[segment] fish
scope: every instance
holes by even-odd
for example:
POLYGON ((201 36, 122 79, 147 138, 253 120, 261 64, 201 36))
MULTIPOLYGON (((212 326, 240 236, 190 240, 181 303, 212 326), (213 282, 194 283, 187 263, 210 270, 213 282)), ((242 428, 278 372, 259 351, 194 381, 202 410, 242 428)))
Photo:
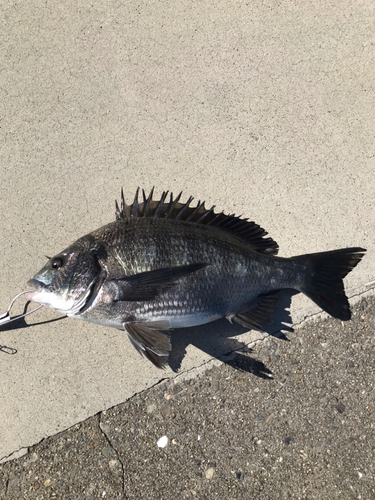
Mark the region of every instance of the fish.
POLYGON ((192 206, 193 197, 181 203, 182 191, 177 197, 165 190, 159 199, 154 199, 154 187, 147 197, 144 189, 139 199, 139 187, 131 204, 126 204, 122 188, 120 207, 117 201, 114 221, 80 238, 64 250, 48 260, 45 266, 27 283, 32 289, 27 296, 28 300, 47 306, 73 318, 123 330, 136 350, 159 368, 166 368, 171 349, 170 330, 200 325, 223 318, 249 329, 262 330, 272 319, 280 290, 291 289, 303 293, 330 315, 345 321, 352 316, 342 280, 360 261, 366 250, 359 247, 346 248, 285 258, 278 256, 278 245, 261 226, 246 218, 215 211, 215 205, 208 209, 202 201, 192 206))

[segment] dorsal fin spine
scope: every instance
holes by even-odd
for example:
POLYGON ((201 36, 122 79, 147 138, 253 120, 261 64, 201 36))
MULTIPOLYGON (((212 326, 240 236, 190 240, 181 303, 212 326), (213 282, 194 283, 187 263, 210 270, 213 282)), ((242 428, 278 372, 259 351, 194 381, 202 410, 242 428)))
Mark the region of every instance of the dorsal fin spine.
POLYGON ((184 220, 184 216, 187 211, 188 211, 190 203, 192 202, 194 198, 191 195, 185 204, 184 204, 176 215, 175 219, 178 220, 184 220))
POLYGON ((123 218, 127 218, 126 215, 126 205, 124 195, 123 188, 121 188, 121 217, 123 218))
POLYGON ((162 213, 164 205, 164 202, 167 196, 169 191, 166 191, 162 193, 160 200, 157 206, 153 215, 154 218, 162 217, 163 215, 162 213))
POLYGON ((151 190, 149 195, 147 199, 146 198, 144 190, 143 191, 144 202, 143 206, 142 215, 143 217, 147 217, 148 213, 154 190, 154 186, 151 190))
POLYGON ((166 210, 165 217, 168 218, 172 215, 175 207, 179 201, 182 195, 182 190, 173 201, 173 193, 170 194, 170 200, 166 210))
POLYGON ((199 199, 197 206, 196 207, 193 211, 186 219, 186 221, 193 221, 194 218, 196 214, 200 213, 199 212, 202 208, 204 209, 205 202, 203 202, 201 203, 199 199))
POLYGON ((139 188, 140 190, 139 186, 136 191, 136 192, 132 206, 131 212, 131 216, 132 218, 137 217, 138 213, 138 209, 139 203, 138 204, 139 188))
POLYGON ((122 219, 129 221, 133 218, 168 218, 188 222, 194 224, 208 225, 233 234, 253 246, 255 250, 261 253, 272 254, 277 254, 278 250, 278 245, 271 237, 264 238, 268 233, 258 225, 246 218, 241 219, 233 214, 227 215, 223 212, 216 214, 214 213, 215 204, 209 209, 205 209, 205 203, 199 200, 195 207, 189 207, 194 198, 190 196, 186 203, 180 203, 181 191, 174 200, 173 193, 170 193, 170 197, 168 202, 165 201, 170 191, 164 191, 158 201, 153 200, 154 187, 148 196, 142 188, 142 203, 139 202, 139 188, 137 189, 133 203, 129 206, 125 202, 123 190, 121 187, 121 203, 120 209, 116 200, 116 220, 122 219))
POLYGON ((213 215, 213 217, 212 219, 207 221, 206 224, 209 225, 213 225, 213 222, 218 218, 220 214, 215 215, 214 212, 215 205, 213 205, 207 212, 200 217, 197 222, 199 223, 203 220, 211 215, 213 215))
POLYGON ((117 200, 115 200, 115 210, 116 220, 119 220, 121 218, 121 214, 118 204, 117 200))

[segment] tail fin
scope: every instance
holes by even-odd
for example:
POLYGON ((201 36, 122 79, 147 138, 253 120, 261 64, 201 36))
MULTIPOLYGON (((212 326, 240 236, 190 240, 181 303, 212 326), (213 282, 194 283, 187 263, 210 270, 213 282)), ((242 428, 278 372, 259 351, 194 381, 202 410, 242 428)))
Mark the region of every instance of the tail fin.
POLYGON ((325 311, 334 317, 345 321, 351 319, 351 313, 348 300, 345 294, 344 288, 343 279, 360 261, 366 250, 358 247, 304 255, 295 258, 307 264, 308 272, 308 276, 305 282, 298 289, 305 294, 325 311))

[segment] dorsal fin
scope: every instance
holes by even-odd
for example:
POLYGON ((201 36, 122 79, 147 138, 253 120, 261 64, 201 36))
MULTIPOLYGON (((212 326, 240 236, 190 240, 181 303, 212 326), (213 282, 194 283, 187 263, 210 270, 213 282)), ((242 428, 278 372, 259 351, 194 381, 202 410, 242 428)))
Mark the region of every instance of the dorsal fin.
POLYGON ((257 224, 245 218, 237 217, 233 214, 229 215, 214 212, 215 205, 209 209, 205 209, 205 203, 198 201, 197 205, 192 207, 190 206, 193 199, 191 196, 184 204, 180 202, 182 191, 175 199, 170 192, 170 200, 166 202, 168 191, 163 192, 159 200, 153 200, 153 188, 147 197, 144 190, 142 190, 143 202, 138 202, 139 188, 138 188, 132 205, 127 205, 124 198, 123 189, 121 189, 121 210, 116 200, 116 220, 123 219, 129 220, 133 218, 143 217, 152 218, 168 218, 216 227, 239 237, 254 246, 257 251, 261 253, 277 255, 278 249, 278 245, 271 237, 265 238, 268 233, 257 224))

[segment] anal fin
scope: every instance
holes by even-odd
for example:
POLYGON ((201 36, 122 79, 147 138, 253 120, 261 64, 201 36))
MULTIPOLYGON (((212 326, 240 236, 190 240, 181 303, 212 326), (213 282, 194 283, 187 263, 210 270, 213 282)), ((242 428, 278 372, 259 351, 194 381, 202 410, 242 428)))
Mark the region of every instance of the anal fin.
POLYGON ((171 344, 168 335, 159 330, 165 330, 169 329, 169 324, 162 322, 157 322, 143 323, 125 323, 124 328, 130 341, 137 351, 151 361, 157 368, 164 368, 168 363, 168 357, 171 350, 171 344))
POLYGON ((248 311, 231 316, 227 316, 227 319, 232 320, 246 328, 253 329, 260 331, 263 331, 263 326, 272 322, 275 307, 279 297, 279 292, 278 291, 259 296, 254 302, 254 307, 248 311))

